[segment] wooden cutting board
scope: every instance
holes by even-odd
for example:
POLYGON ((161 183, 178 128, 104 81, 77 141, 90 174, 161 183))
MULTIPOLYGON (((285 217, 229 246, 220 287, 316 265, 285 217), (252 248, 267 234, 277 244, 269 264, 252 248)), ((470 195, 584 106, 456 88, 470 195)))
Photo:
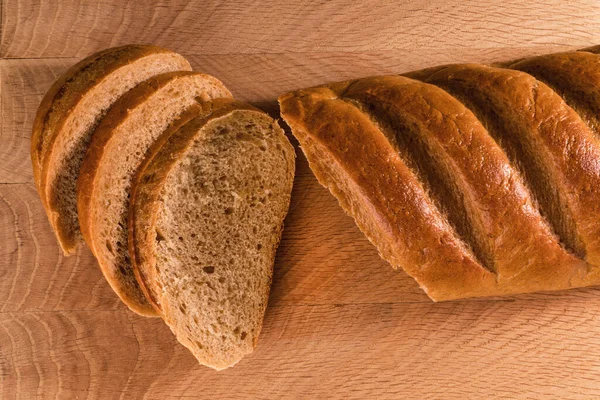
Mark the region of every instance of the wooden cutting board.
POLYGON ((198 365, 160 320, 142 318, 128 311, 110 290, 87 249, 68 259, 61 255, 34 189, 29 156, 30 127, 40 99, 55 79, 80 58, 107 47, 136 42, 164 45, 189 57, 195 69, 218 76, 239 99, 250 101, 277 115, 276 96, 290 89, 368 75, 397 73, 448 62, 490 62, 600 44, 600 4, 596 1, 541 2, 525 1, 343 1, 225 1, 3 0, 1 4, 0 55, 0 398, 84 398, 165 399, 176 398, 391 398, 438 399, 539 398, 600 399, 600 290, 593 288, 556 293, 433 304, 404 272, 391 269, 338 206, 336 200, 315 181, 300 151, 292 203, 277 261, 272 293, 257 351, 231 369, 219 373, 198 365))

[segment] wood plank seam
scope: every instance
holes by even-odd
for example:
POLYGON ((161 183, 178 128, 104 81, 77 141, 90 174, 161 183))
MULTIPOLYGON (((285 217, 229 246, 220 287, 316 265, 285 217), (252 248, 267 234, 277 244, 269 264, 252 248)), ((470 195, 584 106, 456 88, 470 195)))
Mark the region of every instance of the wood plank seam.
MULTIPOLYGON (((334 51, 297 51, 275 52, 264 52, 256 53, 234 52, 221 53, 207 52, 199 53, 195 52, 189 53, 179 51, 185 58, 204 57, 258 57, 288 56, 299 55, 320 55, 325 54, 330 55, 335 54, 348 56, 357 55, 365 56, 366 55, 380 55, 386 52, 379 50, 352 50, 350 51, 340 50, 334 51)), ((0 60, 15 61, 40 61, 65 60, 72 59, 74 63, 94 53, 89 53, 80 57, 70 56, 30 57, 0 56, 0 60)), ((585 45, 558 45, 551 48, 550 52, 572 51, 577 50, 583 47, 597 45, 598 43, 594 42, 590 42, 585 45)), ((532 47, 532 56, 542 54, 548 53, 549 51, 532 47)), ((469 48, 470 51, 483 50, 490 50, 486 47, 479 47, 475 46, 469 48)), ((392 50, 387 53, 398 53, 402 50, 392 50)), ((431 51, 443 51, 445 48, 434 49, 431 51)), ((169 50, 177 51, 174 47, 169 50)), ((477 62, 477 60, 473 60, 470 62, 477 62)), ((153 44, 151 43, 142 43, 145 44, 153 44)), ((135 45, 135 42, 130 43, 135 45)))
MULTIPOLYGON (((187 58, 200 57, 212 57, 235 56, 251 57, 264 56, 282 56, 305 55, 340 54, 341 55, 370 55, 372 54, 379 55, 387 52, 380 50, 351 50, 319 51, 312 50, 308 51, 265 52, 256 53, 234 52, 221 53, 209 52, 194 52, 188 53, 184 51, 178 51, 181 55, 187 58)), ((2 56, 0 59, 5 60, 57 60, 72 59, 78 61, 92 54, 94 52, 80 56, 50 56, 32 57, 2 56)), ((583 45, 556 45, 554 49, 562 49, 559 51, 568 51, 580 49, 583 45)), ((472 46, 468 50, 489 50, 489 47, 484 47, 472 46)), ((537 50, 536 54, 538 53, 543 54, 547 52, 545 48, 539 49, 532 47, 532 51, 537 50)), ((391 50, 386 53, 401 53, 401 50, 391 50)), ((588 46, 592 46, 599 43, 589 41, 588 46)), ((438 49, 434 49, 431 51, 442 51, 446 49, 441 47, 438 49)), ((169 47, 169 49, 178 52, 175 48, 169 47)), ((129 44, 137 44, 135 41, 129 44)), ((154 44, 152 43, 140 43, 143 44, 154 44)))
MULTIPOLYGON (((4 28, 4 19, 3 19, 5 14, 4 11, 5 2, 4 0, 0 0, 0 60, 4 58, 4 54, 2 52, 2 43, 4 28)), ((0 132, 0 138, 1 136, 1 130, 0 132)))
POLYGON ((153 42, 167 46, 174 42, 178 50, 218 52, 224 54, 244 49, 246 53, 260 53, 274 49, 288 51, 351 49, 405 50, 421 46, 432 49, 450 44, 454 47, 477 47, 520 46, 523 42, 538 46, 560 43, 582 44, 597 35, 597 3, 590 1, 566 2, 549 7, 539 2, 526 2, 521 0, 482 2, 471 0, 457 3, 441 1, 395 2, 316 2, 297 1, 285 2, 268 1, 260 3, 245 1, 233 3, 214 1, 188 1, 181 3, 154 1, 152 6, 138 6, 132 2, 105 0, 93 6, 86 2, 69 2, 69 7, 60 7, 58 2, 44 2, 37 0, 4 0, 6 10, 2 51, 4 56, 83 55, 107 46, 133 42, 153 42), (237 32, 233 38, 226 33, 237 32), (39 28, 49 25, 52 29, 39 28))
MULTIPOLYGON (((418 301, 374 302, 367 302, 363 303, 359 302, 335 303, 302 303, 294 304, 290 303, 280 304, 269 304, 267 309, 291 309, 314 308, 323 308, 366 307, 386 307, 404 305, 416 305, 428 308, 431 306, 463 306, 472 304, 483 305, 487 304, 491 305, 515 303, 521 301, 526 301, 531 304, 538 303, 545 303, 554 299, 559 299, 564 296, 557 295, 550 298, 526 299, 522 299, 510 297, 496 298, 477 298, 464 300, 464 299, 446 302, 418 301)), ((125 306, 121 306, 117 309, 100 309, 96 308, 88 309, 56 309, 50 310, 28 309, 0 310, 0 315, 23 314, 45 314, 71 312, 91 313, 92 314, 100 312, 107 313, 115 313, 120 314, 126 312, 137 319, 139 316, 129 311, 125 306)), ((560 292, 551 292, 555 294, 560 292)))

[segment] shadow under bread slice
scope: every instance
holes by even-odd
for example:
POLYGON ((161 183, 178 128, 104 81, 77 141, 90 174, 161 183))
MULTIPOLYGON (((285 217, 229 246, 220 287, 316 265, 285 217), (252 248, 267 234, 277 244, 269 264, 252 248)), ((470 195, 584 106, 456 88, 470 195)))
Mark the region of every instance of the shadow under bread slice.
POLYGON ((124 303, 135 312, 142 315, 155 315, 154 311, 139 288, 133 272, 127 248, 127 222, 130 191, 132 178, 152 143, 173 123, 178 123, 183 113, 192 106, 220 97, 231 97, 229 91, 214 77, 196 72, 180 71, 158 75, 142 82, 119 99, 109 110, 96 129, 83 162, 77 184, 77 205, 82 234, 86 242, 96 257, 106 279, 124 303))
POLYGON ((73 254, 82 240, 80 232, 76 206, 76 181, 82 160, 90 140, 93 129, 107 110, 120 96, 139 83, 153 76, 171 71, 184 70, 191 70, 189 63, 179 54, 155 46, 137 45, 129 45, 105 50, 88 57, 67 70, 47 92, 38 109, 33 128, 31 146, 31 156, 35 183, 49 220, 61 247, 65 255, 73 254))
POLYGON ((288 209, 294 174, 294 150, 276 122, 264 113, 246 104, 228 99, 216 99, 199 112, 199 116, 184 125, 166 139, 162 146, 153 146, 137 175, 132 194, 129 221, 130 249, 137 278, 160 314, 180 341, 195 355, 199 362, 218 370, 232 366, 255 347, 261 327, 270 289, 275 255, 288 209))

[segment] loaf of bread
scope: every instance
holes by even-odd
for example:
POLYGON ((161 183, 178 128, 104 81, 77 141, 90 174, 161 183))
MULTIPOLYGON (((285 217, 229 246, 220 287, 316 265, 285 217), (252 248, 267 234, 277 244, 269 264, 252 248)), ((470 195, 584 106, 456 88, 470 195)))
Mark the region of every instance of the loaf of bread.
POLYGON ((196 108, 197 117, 180 127, 172 126, 150 150, 133 183, 129 223, 129 247, 138 280, 147 296, 182 344, 189 348, 201 363, 218 370, 233 366, 256 345, 268 299, 275 256, 289 204, 294 175, 294 150, 277 123, 264 113, 244 103, 223 97, 196 108))
POLYGON ((141 163, 148 149, 170 124, 176 123, 189 108, 214 98, 231 97, 230 92, 214 77, 200 73, 179 71, 158 75, 139 84, 116 101, 95 129, 79 174, 77 192, 77 202, 79 221, 84 239, 96 257, 105 277, 124 303, 134 311, 142 315, 153 315, 153 310, 136 283, 127 249, 127 221, 131 182, 133 175, 141 163))
POLYGON ((506 64, 504 68, 473 64, 441 66, 398 76, 374 77, 296 91, 280 97, 281 113, 297 138, 318 180, 331 191, 384 258, 395 268, 400 266, 436 301, 468 297, 489 296, 564 289, 600 284, 600 146, 597 117, 600 82, 599 55, 589 50, 539 57, 506 64))
POLYGON ((33 128, 31 147, 31 156, 34 178, 39 194, 54 232, 65 255, 73 254, 82 240, 77 214, 76 197, 76 182, 81 164, 95 126, 111 105, 123 94, 139 83, 153 76, 172 71, 191 70, 190 63, 178 54, 155 46, 134 45, 108 49, 95 54, 76 64, 61 76, 45 95, 37 112, 33 128))

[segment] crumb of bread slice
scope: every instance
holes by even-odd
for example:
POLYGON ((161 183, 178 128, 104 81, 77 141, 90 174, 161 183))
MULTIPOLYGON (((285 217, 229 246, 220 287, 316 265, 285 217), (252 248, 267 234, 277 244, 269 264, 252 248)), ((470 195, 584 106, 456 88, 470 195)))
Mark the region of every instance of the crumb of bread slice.
POLYGON ((141 163, 148 148, 170 125, 184 122, 188 109, 216 97, 227 97, 231 94, 215 77, 199 73, 186 71, 176 71, 152 77, 138 85, 119 99, 108 112, 96 129, 83 162, 78 180, 78 213, 82 234, 97 260, 107 280, 118 295, 129 308, 141 315, 154 315, 154 311, 139 288, 132 269, 127 249, 127 225, 129 198, 132 177, 141 163))
POLYGON ((129 223, 130 251, 138 280, 180 342, 190 349, 200 363, 219 370, 232 366, 254 349, 260 332, 269 294, 275 255, 288 209, 294 174, 294 151, 279 125, 266 114, 235 100, 221 99, 212 102, 212 110, 186 124, 169 138, 163 146, 154 150, 138 173, 132 194, 129 223))

